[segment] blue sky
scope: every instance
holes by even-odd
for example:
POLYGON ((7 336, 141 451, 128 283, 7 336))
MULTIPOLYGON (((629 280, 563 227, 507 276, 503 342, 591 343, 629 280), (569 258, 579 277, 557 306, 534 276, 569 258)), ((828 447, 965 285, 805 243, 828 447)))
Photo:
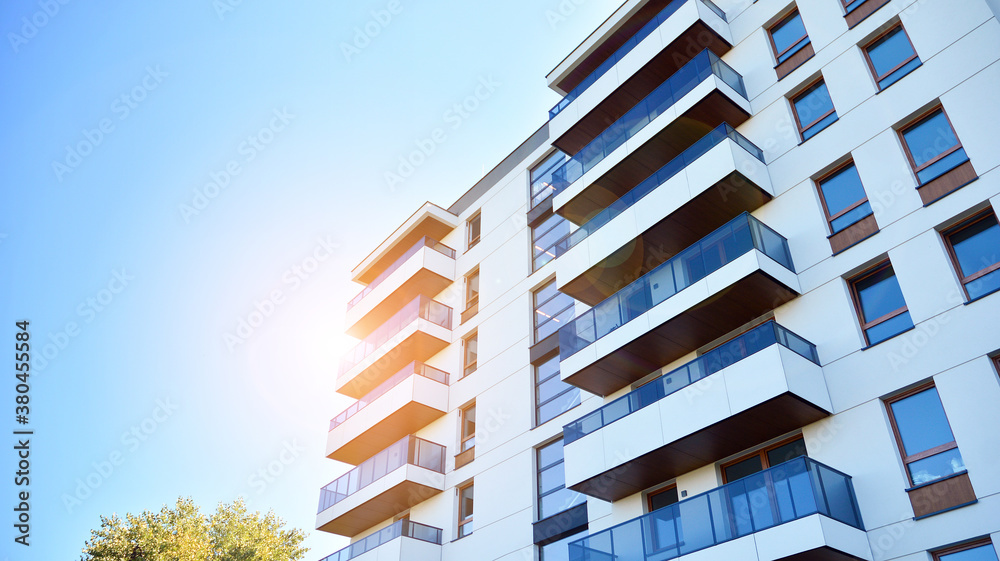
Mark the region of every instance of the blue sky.
POLYGON ((184 494, 210 510, 239 496, 309 532, 310 559, 318 559, 346 545, 346 540, 312 530, 319 489, 346 468, 323 457, 327 422, 350 402, 332 391, 337 360, 352 341, 341 334, 344 305, 360 288, 349 281, 349 270, 427 199, 448 206, 543 123, 558 96, 546 88, 544 76, 618 6, 595 0, 509 0, 501 3, 349 2, 234 0, 123 1, 40 0, 4 3, 0 9, 3 133, 0 138, 2 336, 10 365, 0 390, 0 466, 0 554, 19 560, 75 559, 101 515, 156 509, 184 494), (15 457, 13 430, 34 430, 30 440, 30 548, 14 544, 15 457), (32 367, 28 425, 15 423, 14 321, 30 320, 32 367), (438 128, 433 153, 398 182, 385 175, 438 128), (456 112, 453 108, 479 92, 474 111, 456 112))

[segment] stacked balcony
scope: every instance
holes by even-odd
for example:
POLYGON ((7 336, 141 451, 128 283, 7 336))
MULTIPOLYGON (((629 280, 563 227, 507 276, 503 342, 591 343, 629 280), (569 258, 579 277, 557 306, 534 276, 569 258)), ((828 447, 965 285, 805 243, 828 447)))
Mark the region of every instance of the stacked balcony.
POLYGON ((589 536, 568 544, 570 561, 664 561, 681 557, 692 561, 706 559, 739 559, 762 561, 821 559, 827 561, 872 560, 870 549, 850 476, 806 457, 800 457, 589 536))
POLYGON ((445 414, 448 409, 448 375, 444 372, 419 362, 412 362, 331 420, 327 446, 327 456, 332 459, 356 465, 408 434, 413 434, 445 414))
POLYGON ((770 320, 738 336, 564 427, 564 449, 567 487, 604 500, 615 501, 777 437, 829 415, 832 408, 815 345, 770 320))
POLYGON ((420 524, 406 519, 402 519, 320 560, 321 561, 405 561, 416 559, 431 561, 439 561, 441 557, 442 529, 420 524))
POLYGON ((607 396, 754 320, 798 295, 798 282, 786 239, 745 212, 560 328, 560 371, 563 380, 595 394, 607 396))
POLYGON ((337 385, 337 392, 356 398, 361 398, 398 372, 405 366, 413 361, 424 362, 443 349, 451 342, 452 309, 422 294, 412 300, 366 337, 342 358, 337 385))
POLYGON ((445 447, 420 438, 408 435, 370 458, 321 489, 316 529, 347 536, 353 536, 408 509, 444 490, 444 479, 445 447))

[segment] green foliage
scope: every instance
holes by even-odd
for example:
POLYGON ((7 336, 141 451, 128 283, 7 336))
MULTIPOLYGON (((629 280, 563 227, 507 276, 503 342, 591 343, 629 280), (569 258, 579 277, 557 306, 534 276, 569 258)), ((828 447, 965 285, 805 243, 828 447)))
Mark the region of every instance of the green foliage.
POLYGON ((299 546, 306 535, 299 529, 283 530, 284 522, 271 511, 263 516, 256 512, 250 514, 241 498, 230 504, 219 504, 215 513, 209 517, 204 516, 190 498, 179 498, 173 508, 164 505, 158 513, 146 511, 139 515, 126 514, 125 518, 101 516, 101 528, 91 531, 91 537, 84 546, 82 561, 297 561, 302 559, 308 550, 299 546))

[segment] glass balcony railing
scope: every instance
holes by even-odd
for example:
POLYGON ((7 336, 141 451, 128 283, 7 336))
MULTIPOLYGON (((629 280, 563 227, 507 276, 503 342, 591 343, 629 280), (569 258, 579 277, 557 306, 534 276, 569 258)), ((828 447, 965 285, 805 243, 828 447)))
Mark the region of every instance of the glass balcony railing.
POLYGON ((742 97, 747 97, 742 77, 710 50, 705 49, 673 74, 652 92, 560 167, 553 171, 551 178, 553 195, 564 190, 664 112, 711 75, 715 75, 730 86, 742 97))
POLYGON ((445 447, 414 436, 408 435, 359 465, 321 489, 318 512, 322 512, 388 474, 406 464, 418 466, 440 473, 444 473, 445 447))
MULTIPOLYGON (((639 44, 681 7, 688 0, 674 0, 666 6, 652 19, 642 27, 610 56, 586 77, 549 111, 549 119, 553 118, 575 100, 609 70, 617 64, 639 44)), ((710 0, 702 0, 702 2, 726 22, 725 12, 710 0)))
POLYGON ((355 558, 395 539, 402 537, 407 537, 439 545, 442 543, 442 529, 414 522, 407 519, 401 519, 391 525, 376 532, 320 560, 321 561, 348 561, 355 558))
POLYGON ((737 363, 759 351, 777 344, 782 345, 818 365, 819 361, 817 351, 814 345, 771 320, 711 350, 690 362, 635 390, 564 427, 564 445, 571 443, 641 409, 653 404, 678 391, 698 381, 737 363))
POLYGON ((807 457, 799 457, 694 497, 692 497, 568 544, 570 561, 665 561, 815 514, 820 514, 864 532, 864 527, 853 487, 851 477, 807 457))
POLYGON ((359 303, 383 281, 394 272, 400 268, 406 261, 424 247, 430 248, 450 258, 454 259, 456 255, 455 250, 439 242, 428 237, 423 237, 396 260, 373 280, 357 295, 347 304, 347 310, 349 310, 359 303))
POLYGON ((345 422, 379 397, 383 395, 403 381, 413 376, 421 376, 448 386, 448 374, 420 362, 414 361, 402 369, 335 417, 330 421, 330 430, 345 422))
POLYGON ((694 244, 560 328, 560 359, 564 360, 633 319, 752 250, 757 249, 790 271, 795 272, 786 239, 745 212, 694 244))
POLYGON ((667 181, 683 170, 692 163, 728 138, 732 140, 764 164, 764 155, 761 149, 756 146, 727 123, 722 123, 613 203, 594 216, 580 227, 555 244, 555 255, 558 257, 585 239, 667 181))
POLYGON ((452 309, 428 297, 421 295, 410 302, 377 329, 365 338, 342 358, 339 371, 341 375, 348 371, 361 362, 402 330, 418 319, 423 319, 450 330, 452 326, 452 309))

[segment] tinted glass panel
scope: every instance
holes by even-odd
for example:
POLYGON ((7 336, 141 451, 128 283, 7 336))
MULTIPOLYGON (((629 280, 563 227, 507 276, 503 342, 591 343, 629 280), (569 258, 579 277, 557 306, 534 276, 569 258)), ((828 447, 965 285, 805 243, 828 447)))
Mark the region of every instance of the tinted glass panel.
POLYGON ((909 312, 905 312, 865 330, 870 345, 875 345, 913 327, 909 312))
POLYGON ((911 456, 943 444, 953 442, 954 439, 937 392, 935 388, 930 388, 912 396, 891 403, 894 418, 907 456, 911 456))
POLYGON ((944 452, 907 464, 914 485, 918 485, 960 472, 965 470, 965 465, 958 448, 954 448, 944 452))
POLYGON ((538 416, 538 424, 541 424, 554 418, 580 404, 580 389, 571 386, 566 391, 550 401, 545 403, 539 407, 538 416))
POLYGON ((857 202, 866 198, 865 192, 855 165, 851 164, 829 177, 820 182, 820 188, 830 215, 836 215, 857 202))
POLYGON ((806 31, 802 22, 800 15, 796 12, 795 14, 777 26, 772 28, 771 32, 777 52, 782 53, 805 35, 806 31))
MULTIPOLYGON (((577 533, 557 541, 544 545, 540 547, 540 561, 569 561, 569 550, 568 543, 584 538, 586 534, 582 533, 577 533)), ((978 559, 962 559, 961 561, 982 561, 978 559)))
POLYGON ((966 284, 965 286, 970 298, 977 298, 995 291, 1000 290, 1000 269, 992 272, 966 284))
POLYGON ((762 471, 763 467, 760 456, 757 455, 725 468, 725 481, 732 482, 757 472, 762 471))
POLYGON ((868 201, 856 207, 850 211, 831 221, 831 228, 834 234, 866 217, 873 214, 872 207, 868 201))
POLYGON ((538 449, 538 462, 539 468, 544 468, 550 466, 555 463, 563 460, 563 446, 562 439, 551 444, 545 446, 538 449))
POLYGON ((800 438, 796 440, 780 446, 768 451, 767 454, 769 466, 775 466, 779 464, 795 458, 806 455, 806 449, 804 440, 800 438))
POLYGON ((856 287, 864 317, 864 321, 867 323, 906 306, 903 296, 891 266, 857 282, 856 287))
POLYGON ((825 114, 834 109, 834 107, 827 88, 824 82, 820 82, 796 97, 793 103, 801 126, 807 128, 825 114))
POLYGON ((677 503, 679 499, 678 495, 678 491, 676 487, 673 487, 649 496, 649 505, 650 511, 657 510, 664 507, 677 503))
POLYGON ((1000 261, 1000 228, 995 217, 990 217, 979 221, 949 236, 963 276, 967 277, 1000 261))
POLYGON ((940 561, 997 561, 997 555, 993 544, 985 544, 985 545, 954 553, 940 556, 940 561))
POLYGON ((883 76, 906 60, 916 54, 901 26, 897 28, 868 47, 867 52, 878 77, 883 76))
POLYGON ((952 147, 957 145, 958 141, 945 114, 939 109, 914 126, 907 129, 903 134, 905 140, 915 163, 918 167, 952 147))

